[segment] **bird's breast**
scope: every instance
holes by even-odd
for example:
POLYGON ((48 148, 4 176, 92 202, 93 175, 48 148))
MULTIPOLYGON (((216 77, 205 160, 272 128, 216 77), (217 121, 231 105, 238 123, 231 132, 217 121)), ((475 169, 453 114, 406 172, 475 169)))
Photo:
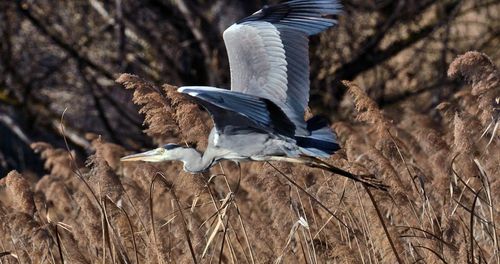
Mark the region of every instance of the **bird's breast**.
POLYGON ((213 142, 214 146, 218 146, 219 143, 220 135, 218 132, 215 132, 213 136, 213 142))

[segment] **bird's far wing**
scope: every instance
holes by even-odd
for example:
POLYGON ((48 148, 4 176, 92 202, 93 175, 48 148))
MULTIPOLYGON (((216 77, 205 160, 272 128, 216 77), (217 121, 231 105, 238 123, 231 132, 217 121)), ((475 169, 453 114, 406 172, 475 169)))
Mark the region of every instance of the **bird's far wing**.
POLYGON ((278 133, 285 136, 293 137, 295 132, 295 126, 288 118, 281 109, 268 99, 258 97, 248 94, 213 87, 191 86, 185 86, 178 89, 179 92, 186 94, 190 96, 210 113, 213 119, 217 130, 223 132, 228 126, 232 129, 240 129, 253 128, 264 131, 274 133, 278 133))
POLYGON ((229 59, 231 72, 231 90, 269 99, 279 106, 296 126, 296 135, 308 135, 304 119, 304 115, 309 99, 309 65, 308 36, 319 33, 336 24, 336 20, 324 16, 340 14, 341 6, 337 0, 295 0, 281 4, 266 7, 250 16, 239 21, 227 29, 223 35, 229 59))

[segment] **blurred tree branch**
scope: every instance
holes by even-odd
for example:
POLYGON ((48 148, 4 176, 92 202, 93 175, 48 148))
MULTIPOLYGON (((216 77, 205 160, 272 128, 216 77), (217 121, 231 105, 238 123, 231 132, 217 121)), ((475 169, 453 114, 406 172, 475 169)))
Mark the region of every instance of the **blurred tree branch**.
MULTIPOLYGON (((80 63, 94 70, 110 80, 111 81, 116 80, 110 72, 99 65, 93 62, 82 54, 76 49, 77 45, 67 43, 60 38, 47 27, 30 12, 28 7, 22 4, 22 0, 18 0, 18 8, 23 15, 43 34, 53 41, 57 45, 68 53, 72 58, 77 60, 79 64, 80 63)), ((123 110, 115 100, 111 97, 106 94, 108 93, 103 93, 106 100, 132 124, 139 127, 141 126, 140 123, 123 110)))
POLYGON ((52 41, 78 61, 98 72, 110 80, 114 80, 113 74, 108 71, 101 66, 87 58, 76 49, 74 44, 67 43, 60 38, 47 27, 31 13, 29 9, 28 4, 25 4, 23 0, 17 0, 18 9, 32 24, 36 28, 43 34, 52 40, 52 41))
MULTIPOLYGON (((344 79, 351 80, 361 73, 389 59, 408 47, 421 40, 445 24, 446 19, 441 18, 423 26, 417 30, 409 33, 406 38, 395 41, 385 48, 378 47, 378 45, 382 39, 384 34, 388 32, 388 27, 384 25, 382 31, 369 38, 370 45, 368 45, 364 48, 362 53, 349 62, 345 63, 338 69, 333 74, 339 81, 344 79)), ((445 6, 445 9, 450 11, 445 15, 454 15, 457 7, 458 7, 461 1, 452 1, 445 6)), ((392 22, 388 24, 393 24, 392 22)))
MULTIPOLYGON (((274 4, 282 0, 263 1, 152 0, 21 1, 0 1, 0 110, 11 118, 34 141, 43 140, 57 145, 62 143, 57 124, 62 112, 67 106, 71 106, 66 114, 66 128, 72 132, 73 144, 82 152, 87 145, 84 136, 86 132, 97 134, 128 147, 138 149, 152 144, 150 139, 142 133, 141 117, 131 102, 131 94, 114 83, 115 76, 122 72, 132 73, 156 84, 192 85, 205 84, 228 88, 230 78, 222 31, 235 21, 254 12, 264 4, 274 4)), ((490 0, 447 0, 443 1, 417 0, 375 1, 352 0, 343 1, 345 12, 340 18, 339 26, 311 39, 311 107, 318 108, 336 118, 349 119, 349 101, 343 98, 344 90, 339 88, 339 80, 356 79, 376 102, 386 109, 397 108, 409 101, 419 101, 417 110, 425 113, 462 86, 457 82, 450 82, 445 75, 447 66, 457 54, 473 49, 488 53, 494 61, 499 61, 500 27, 498 10, 500 3, 490 0)), ((5 157, 7 151, 1 151, 5 157)))

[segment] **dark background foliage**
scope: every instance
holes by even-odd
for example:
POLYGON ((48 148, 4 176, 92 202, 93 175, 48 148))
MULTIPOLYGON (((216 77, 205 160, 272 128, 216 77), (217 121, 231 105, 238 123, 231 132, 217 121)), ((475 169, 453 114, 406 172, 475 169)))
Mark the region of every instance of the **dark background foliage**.
POLYGON ((394 1, 378 0, 344 0, 345 11, 337 27, 311 39, 311 112, 328 116, 343 148, 324 161, 356 174, 371 174, 390 187, 387 192, 372 190, 345 178, 299 164, 247 162, 237 166, 226 160, 205 173, 185 174, 179 162, 148 163, 119 161, 124 155, 168 142, 187 143, 203 151, 212 122, 201 108, 175 91, 175 86, 197 84, 229 87, 229 70, 221 34, 228 25, 272 1, 130 0, 0 1, 0 176, 8 175, 0 180, 0 260, 6 263, 254 263, 500 263, 500 238, 498 234, 500 187, 500 70, 500 2, 489 0, 394 1))
MULTIPOLYGON (((278 1, 194 0, 157 0, 135 1, 128 0, 22 1, 7 0, 0 3, 0 176, 12 169, 42 173, 40 162, 28 147, 31 142, 44 141, 62 148, 63 142, 60 132, 60 120, 65 109, 64 124, 70 145, 80 153, 88 154, 90 143, 85 133, 100 134, 107 140, 134 150, 154 145, 143 133, 142 119, 131 102, 131 94, 113 81, 123 72, 132 73, 156 84, 188 85, 201 84, 229 87, 229 72, 225 49, 221 35, 224 29, 238 19, 254 12, 264 4, 271 4, 278 1)), ((461 86, 445 77, 447 66, 457 54, 473 49, 487 53, 494 62, 499 62, 499 2, 489 0, 397 1, 379 0, 344 0, 345 12, 340 18, 338 27, 311 39, 311 106, 315 112, 321 112, 336 120, 343 120, 351 110, 341 108, 345 90, 340 80, 357 80, 382 109, 397 110, 407 100, 419 100, 417 112, 433 115, 433 107, 461 86)))

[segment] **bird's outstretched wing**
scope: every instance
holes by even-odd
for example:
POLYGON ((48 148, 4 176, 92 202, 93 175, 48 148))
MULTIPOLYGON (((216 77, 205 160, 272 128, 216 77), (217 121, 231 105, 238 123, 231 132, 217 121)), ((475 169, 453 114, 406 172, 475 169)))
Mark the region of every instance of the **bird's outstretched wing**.
POLYGON ((325 16, 340 14, 341 6, 337 0, 294 0, 277 5, 266 7, 250 16, 239 21, 227 29, 223 35, 229 58, 231 73, 231 90, 269 99, 279 106, 296 126, 296 135, 308 135, 304 115, 309 99, 309 69, 308 36, 319 33, 336 24, 336 20, 325 16))
POLYGON ((270 100, 239 92, 219 88, 199 86, 187 86, 178 88, 178 91, 188 95, 207 110, 211 115, 215 125, 216 129, 222 133, 228 133, 227 129, 235 130, 250 129, 254 129, 271 133, 275 133, 292 138, 294 137, 295 127, 281 109, 270 100))

